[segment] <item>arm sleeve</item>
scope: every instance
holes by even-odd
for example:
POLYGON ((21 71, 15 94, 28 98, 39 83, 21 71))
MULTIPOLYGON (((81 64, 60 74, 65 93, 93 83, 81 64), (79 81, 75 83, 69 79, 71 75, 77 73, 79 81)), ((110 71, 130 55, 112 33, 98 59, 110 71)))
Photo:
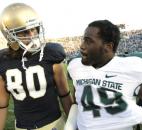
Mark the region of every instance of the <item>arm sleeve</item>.
POLYGON ((56 43, 47 43, 47 45, 46 45, 44 53, 46 54, 45 58, 47 58, 45 59, 49 61, 49 62, 54 64, 55 63, 61 63, 66 57, 66 55, 64 49, 60 44, 56 43))
POLYGON ((78 111, 77 104, 73 104, 71 107, 67 120, 65 125, 64 130, 76 130, 77 128, 77 115, 78 111))

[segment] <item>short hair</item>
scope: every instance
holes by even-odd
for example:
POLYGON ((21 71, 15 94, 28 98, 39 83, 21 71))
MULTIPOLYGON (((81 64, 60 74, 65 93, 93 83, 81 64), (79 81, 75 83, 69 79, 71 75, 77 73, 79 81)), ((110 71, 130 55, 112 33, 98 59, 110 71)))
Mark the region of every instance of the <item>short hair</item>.
POLYGON ((100 32, 98 34, 102 39, 104 42, 104 43, 107 42, 112 42, 114 44, 113 48, 113 52, 116 52, 120 39, 120 31, 117 25, 115 25, 108 20, 97 20, 99 21, 94 21, 89 24, 88 23, 88 27, 95 27, 99 28, 100 32))

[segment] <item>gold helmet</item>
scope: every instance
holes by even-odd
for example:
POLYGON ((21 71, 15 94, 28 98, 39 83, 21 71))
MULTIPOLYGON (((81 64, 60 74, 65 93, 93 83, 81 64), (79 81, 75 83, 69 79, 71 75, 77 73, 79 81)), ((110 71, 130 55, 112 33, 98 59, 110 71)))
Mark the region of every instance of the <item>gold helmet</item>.
MULTIPOLYGON (((20 47, 26 51, 27 53, 27 51, 31 52, 35 52, 40 50, 42 45, 45 43, 44 33, 44 29, 41 21, 40 20, 39 16, 37 14, 34 9, 27 5, 22 3, 15 3, 6 7, 3 11, 0 17, 0 28, 4 36, 7 40, 8 41, 8 45, 14 50, 18 50, 19 48, 20 47), (21 38, 17 36, 18 31, 19 32, 25 31, 31 29, 34 28, 38 28, 38 35, 30 38, 30 41, 28 45, 26 45, 19 39, 21 38)), ((25 40, 29 40, 29 37, 25 37, 24 36, 25 40)))

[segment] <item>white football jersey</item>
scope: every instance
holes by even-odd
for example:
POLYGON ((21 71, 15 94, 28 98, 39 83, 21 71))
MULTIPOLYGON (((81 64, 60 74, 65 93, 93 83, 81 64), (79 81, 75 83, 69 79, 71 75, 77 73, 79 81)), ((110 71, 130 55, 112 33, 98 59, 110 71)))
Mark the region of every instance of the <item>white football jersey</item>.
POLYGON ((96 70, 93 66, 86 66, 81 63, 81 58, 74 59, 69 63, 68 68, 69 73, 73 80, 73 85, 75 86, 76 92, 75 94, 78 105, 78 114, 77 123, 80 130, 108 130, 127 127, 132 126, 141 122, 142 122, 142 108, 136 105, 135 96, 138 92, 140 87, 139 86, 142 82, 142 59, 137 57, 119 57, 115 56, 109 63, 102 67, 96 70))

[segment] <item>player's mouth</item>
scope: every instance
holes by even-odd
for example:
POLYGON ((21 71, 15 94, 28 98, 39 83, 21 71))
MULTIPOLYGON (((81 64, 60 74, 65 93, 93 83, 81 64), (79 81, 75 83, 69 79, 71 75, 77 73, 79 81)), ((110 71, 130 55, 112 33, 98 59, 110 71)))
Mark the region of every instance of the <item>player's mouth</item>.
POLYGON ((81 55, 82 59, 86 59, 87 58, 87 54, 81 51, 81 55))

